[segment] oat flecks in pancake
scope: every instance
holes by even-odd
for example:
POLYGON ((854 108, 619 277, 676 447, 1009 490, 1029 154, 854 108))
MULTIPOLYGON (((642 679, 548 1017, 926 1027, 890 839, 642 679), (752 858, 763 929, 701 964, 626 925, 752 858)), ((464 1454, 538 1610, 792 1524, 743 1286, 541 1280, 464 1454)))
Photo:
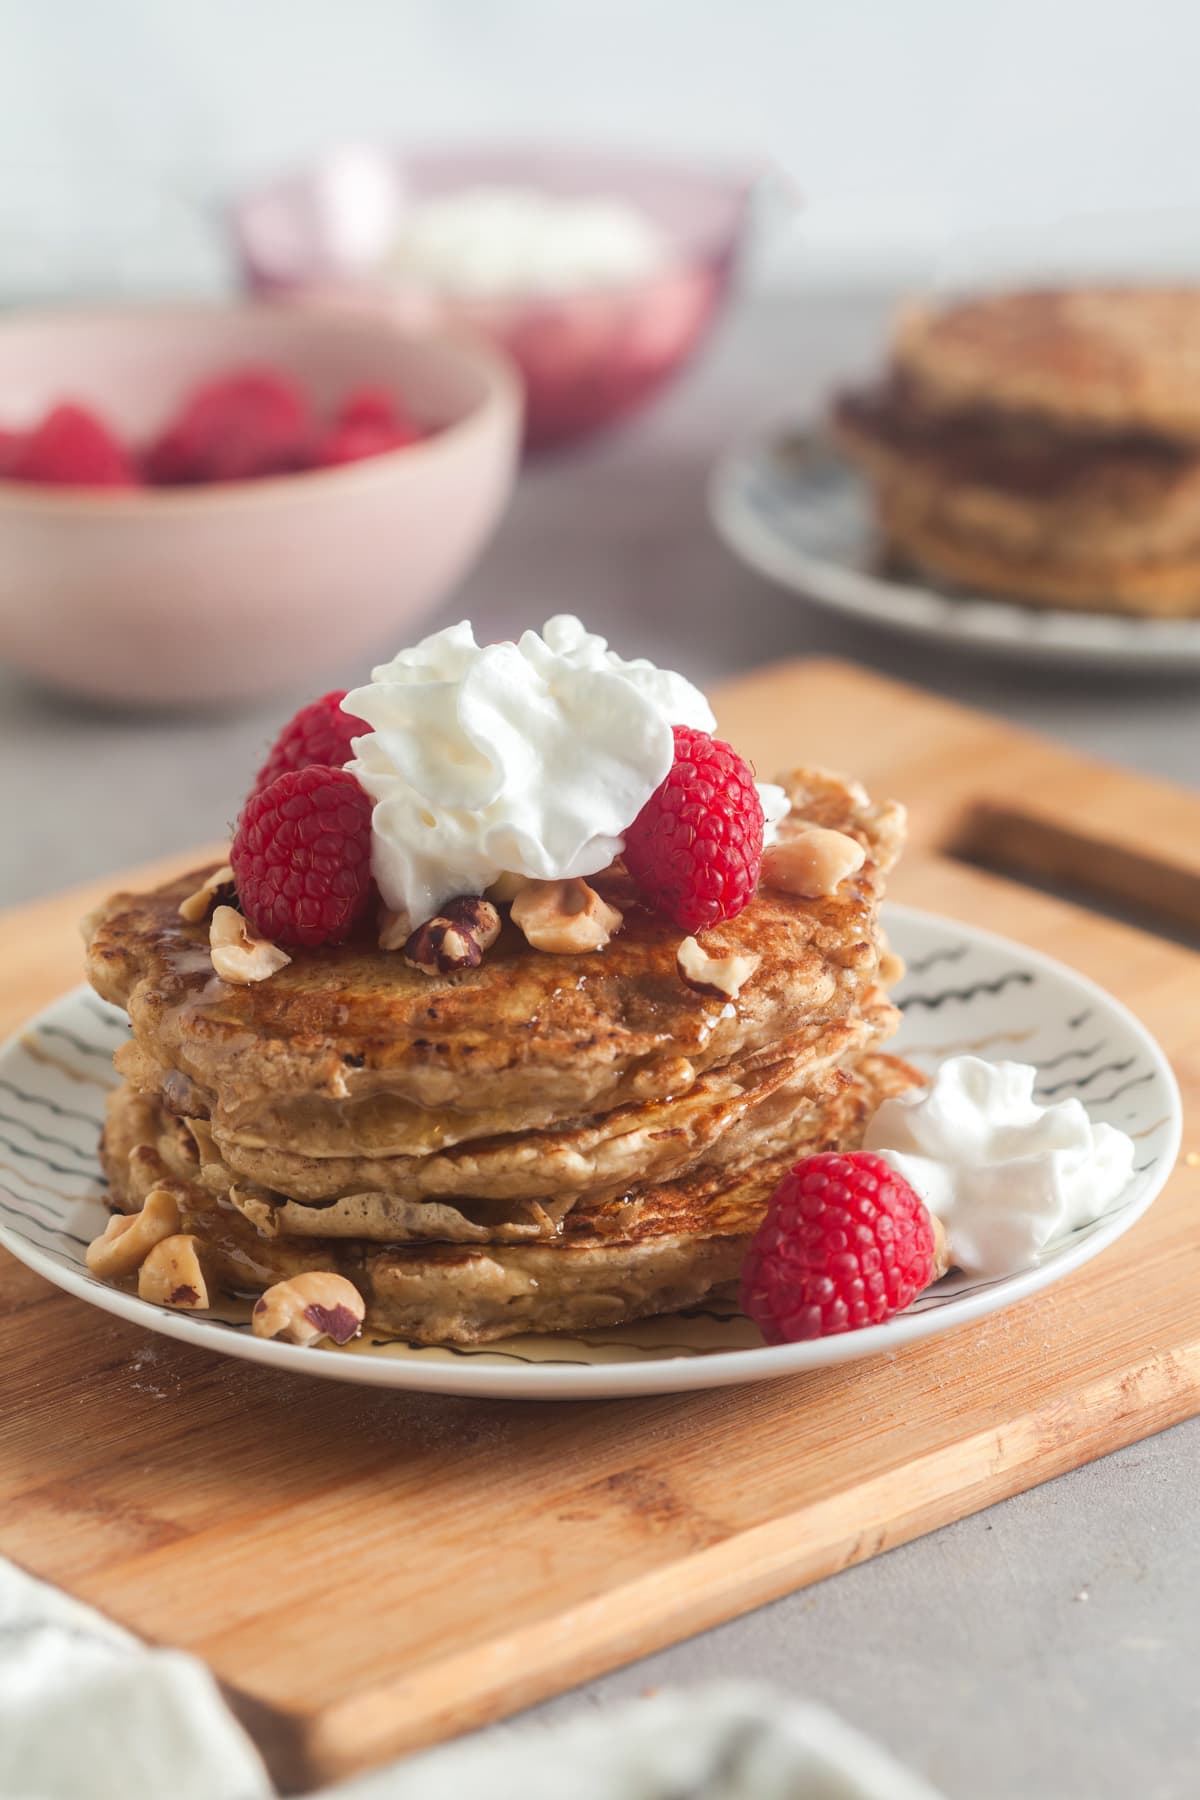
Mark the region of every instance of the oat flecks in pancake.
MULTIPOLYGON (((397 1333, 418 1343, 484 1343, 532 1329, 541 1331, 593 1329, 695 1303, 738 1274, 745 1248, 779 1179, 796 1156, 827 1148, 858 1145, 867 1119, 882 1100, 920 1083, 924 1077, 895 1056, 870 1055, 811 1111, 792 1111, 760 1145, 761 1155, 749 1166, 716 1169, 644 1189, 632 1205, 621 1199, 574 1208, 553 1243, 381 1246, 358 1242, 320 1243, 260 1239, 250 1225, 195 1182, 177 1178, 171 1183, 188 1226, 203 1237, 218 1277, 235 1289, 252 1292, 301 1269, 324 1268, 344 1273, 367 1295, 367 1327, 397 1333)), ((153 1142, 140 1148, 112 1129, 106 1154, 115 1197, 126 1208, 137 1207, 149 1186, 170 1179, 170 1172, 153 1142)), ((152 1127, 145 1116, 124 1121, 133 1134, 152 1127)))
MULTIPOLYGON (((89 922, 88 976, 101 995, 128 1010, 139 1049, 152 1063, 193 1085, 196 1105, 222 1126, 260 1129, 274 1141, 290 1110, 336 1100, 338 1117, 353 1140, 358 1102, 375 1109, 369 1125, 381 1138, 442 1113, 446 1142, 491 1131, 537 1128, 646 1097, 646 1083, 686 1058, 697 1072, 759 1049, 819 1020, 854 1016, 877 975, 879 897, 904 829, 899 808, 872 805, 856 784, 801 770, 790 781, 798 822, 808 818, 856 836, 868 852, 864 868, 831 899, 806 903, 764 889, 738 918, 704 935, 707 950, 756 954, 760 964, 732 1007, 694 994, 676 974, 679 931, 640 908, 622 874, 596 877, 596 884, 625 914, 625 928, 600 956, 572 957, 533 952, 510 925, 479 968, 448 978, 429 978, 367 942, 307 952, 266 983, 234 989, 214 978, 201 931, 178 918, 178 900, 197 886, 197 873, 145 896, 117 896, 89 922)), ((345 1145, 376 1154, 377 1142, 345 1145)))

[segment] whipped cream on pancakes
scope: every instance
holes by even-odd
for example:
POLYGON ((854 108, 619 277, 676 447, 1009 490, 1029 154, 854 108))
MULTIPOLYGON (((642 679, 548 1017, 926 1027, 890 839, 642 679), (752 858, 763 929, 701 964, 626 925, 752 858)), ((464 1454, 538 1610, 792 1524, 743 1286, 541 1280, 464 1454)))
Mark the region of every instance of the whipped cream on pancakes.
POLYGON ((930 1086, 883 1102, 867 1127, 863 1147, 884 1157, 909 1183, 945 1228, 951 1263, 967 1275, 991 1278, 1033 1266, 1054 1242, 1101 1217, 1118 1200, 1132 1173, 1134 1146, 1127 1134, 1105 1123, 1095 1123, 1077 1098, 1043 1107, 1033 1096, 1037 1071, 1032 1065, 1007 1062, 992 1064, 966 1054, 942 1062, 930 1086))
MULTIPOLYGON (((641 659, 626 662, 571 615, 558 615, 516 642, 479 646, 467 621, 436 633, 374 670, 370 684, 346 694, 344 710, 369 724, 370 732, 353 740, 355 756, 347 767, 374 802, 371 868, 387 906, 418 924, 455 896, 484 893, 503 873, 544 881, 584 877, 606 868, 623 848, 623 833, 665 778, 674 760, 674 724, 711 732, 716 722, 705 696, 682 676, 641 659)), ((777 822, 779 803, 769 791, 763 806, 777 822)))

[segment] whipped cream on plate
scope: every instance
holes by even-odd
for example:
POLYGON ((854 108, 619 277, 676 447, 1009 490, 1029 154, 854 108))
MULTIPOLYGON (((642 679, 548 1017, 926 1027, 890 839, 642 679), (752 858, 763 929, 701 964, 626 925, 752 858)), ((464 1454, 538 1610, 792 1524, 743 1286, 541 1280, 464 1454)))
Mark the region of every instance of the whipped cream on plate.
POLYGON ((426 289, 463 298, 560 297, 578 291, 634 284, 658 273, 668 261, 668 247, 662 233, 643 212, 619 198, 607 196, 559 196, 530 187, 488 183, 412 203, 402 215, 387 265, 392 276, 426 289))
POLYGON ((374 802, 372 868, 386 905, 418 925, 453 896, 482 893, 504 873, 547 880, 590 876, 606 867, 623 849, 623 834, 672 767, 675 724, 711 731, 716 723, 705 696, 682 676, 641 659, 626 662, 572 616, 560 614, 516 642, 480 646, 466 621, 434 634, 373 671, 371 684, 348 693, 343 709, 367 722, 369 732, 352 740, 356 758, 347 766, 374 802))
POLYGON ((880 1154, 908 1180, 929 1209, 945 1226, 951 1262, 966 1274, 990 1278, 1030 1267, 1058 1240, 1101 1217, 1118 1199, 1133 1173, 1134 1144, 1124 1132, 1105 1123, 1094 1123, 1080 1100, 1073 1098, 1043 1107, 1033 1096, 1037 1070, 1030 1065, 1008 1062, 992 1064, 973 1056, 958 1056, 941 1064, 930 1086, 883 1103, 868 1125, 863 1148, 880 1154))

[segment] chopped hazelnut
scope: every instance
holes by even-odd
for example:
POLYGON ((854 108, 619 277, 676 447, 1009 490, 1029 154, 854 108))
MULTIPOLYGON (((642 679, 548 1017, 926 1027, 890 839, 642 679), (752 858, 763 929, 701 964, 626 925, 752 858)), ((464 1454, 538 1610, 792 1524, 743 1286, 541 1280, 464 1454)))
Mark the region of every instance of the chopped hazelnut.
POLYGON ((847 834, 815 825, 805 825, 763 852, 761 878, 765 885, 799 897, 812 899, 833 896, 843 880, 863 868, 866 856, 863 846, 847 834))
POLYGON ((142 1263, 138 1278, 138 1295, 145 1300, 180 1310, 200 1310, 209 1307, 208 1291, 200 1260, 200 1241, 193 1235, 181 1234, 167 1237, 155 1245, 142 1263))
POLYGON ((230 906, 221 905, 216 908, 210 926, 211 961, 215 972, 221 979, 236 985, 246 985, 266 979, 276 973, 292 960, 288 954, 268 941, 253 936, 244 917, 230 906))
POLYGON ((932 1281, 937 1281, 946 1275, 952 1265, 949 1254, 947 1236, 943 1222, 937 1215, 931 1213, 930 1217, 933 1230, 934 1242, 933 1272, 932 1281))
POLYGON ((406 962, 428 974, 446 974, 477 966, 499 935, 501 927, 500 915, 489 900, 475 896, 460 896, 446 903, 437 916, 427 921, 411 934, 403 947, 406 962))
POLYGON ((633 1097, 640 1100, 657 1100, 680 1095, 688 1091, 696 1081, 696 1068, 686 1056, 677 1056, 648 1062, 634 1074, 630 1082, 630 1091, 633 1097))
POLYGON ((326 1338, 341 1346, 359 1334, 365 1316, 365 1303, 350 1280, 332 1272, 317 1271, 295 1276, 270 1287, 256 1300, 252 1315, 252 1328, 255 1336, 278 1339, 308 1347, 326 1338))
POLYGON ((532 947, 550 953, 566 954, 592 952, 604 948, 621 927, 624 916, 580 878, 554 881, 529 881, 512 901, 511 918, 532 947))
POLYGON ((155 1245, 179 1232, 180 1224, 179 1209, 174 1196, 167 1188, 155 1187, 147 1194, 140 1212, 128 1215, 118 1214, 109 1219, 103 1234, 88 1246, 85 1257, 87 1269, 100 1279, 113 1280, 130 1275, 139 1268, 155 1245))
POLYGON ((684 983, 699 994, 724 1000, 733 1000, 758 967, 762 957, 753 953, 734 953, 712 956, 706 953, 693 935, 681 941, 676 958, 677 972, 684 983))
POLYGON ((202 922, 217 903, 227 904, 236 898, 232 865, 226 864, 213 871, 198 889, 179 903, 178 914, 187 923, 197 923, 202 922))

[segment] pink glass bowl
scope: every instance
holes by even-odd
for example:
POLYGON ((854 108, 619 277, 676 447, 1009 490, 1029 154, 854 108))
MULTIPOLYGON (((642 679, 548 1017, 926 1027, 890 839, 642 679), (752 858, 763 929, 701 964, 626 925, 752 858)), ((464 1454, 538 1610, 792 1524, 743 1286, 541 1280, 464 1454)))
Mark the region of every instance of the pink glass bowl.
POLYGON ((0 419, 21 428, 64 397, 92 405, 132 442, 143 442, 198 381, 239 364, 266 363, 298 378, 323 413, 356 385, 386 386, 434 432, 419 444, 335 469, 193 488, 100 491, 0 481, 0 660, 52 686, 106 701, 167 706, 232 703, 256 695, 329 685, 331 671, 393 654, 473 563, 509 499, 520 438, 520 386, 509 365, 485 344, 444 334, 413 339, 384 319, 333 315, 292 306, 156 307, 12 315, 0 323, 0 419))
POLYGON ((526 385, 526 442, 537 448, 577 440, 639 408, 685 365, 703 340, 728 290, 745 226, 750 181, 745 175, 722 174, 615 156, 525 150, 403 155, 374 147, 334 152, 307 169, 244 195, 232 208, 232 226, 244 280, 254 293, 378 309, 411 322, 423 317, 468 326, 504 349, 517 364, 526 385), (558 196, 605 196, 624 199, 647 215, 667 240, 670 256, 662 272, 631 285, 574 292, 562 297, 430 298, 379 272, 408 198, 421 199, 484 183, 528 186, 558 196), (351 207, 342 176, 353 156, 357 175, 373 183, 375 218, 351 207))

